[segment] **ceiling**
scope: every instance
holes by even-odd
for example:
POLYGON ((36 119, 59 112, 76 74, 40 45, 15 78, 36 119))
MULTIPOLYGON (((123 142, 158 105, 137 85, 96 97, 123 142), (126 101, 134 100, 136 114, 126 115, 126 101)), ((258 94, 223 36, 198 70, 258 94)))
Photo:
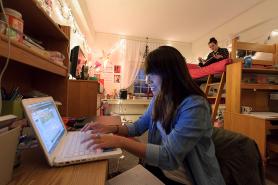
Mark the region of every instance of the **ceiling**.
POLYGON ((264 1, 265 0, 182 0, 82 0, 84 4, 82 11, 89 17, 85 18, 94 25, 93 26, 96 32, 108 33, 131 36, 142 37, 147 37, 157 39, 185 42, 192 42, 210 32, 234 18, 238 16, 247 10, 264 1))

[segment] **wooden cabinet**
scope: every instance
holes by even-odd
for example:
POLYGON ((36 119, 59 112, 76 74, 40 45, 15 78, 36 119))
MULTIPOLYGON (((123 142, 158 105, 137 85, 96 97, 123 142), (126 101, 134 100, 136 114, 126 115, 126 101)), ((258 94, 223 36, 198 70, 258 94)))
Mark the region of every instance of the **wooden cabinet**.
POLYGON ((69 27, 59 27, 37 4, 36 0, 27 0, 23 1, 13 0, 3 0, 4 7, 11 8, 16 10, 21 13, 24 21, 24 34, 25 34, 42 41, 44 47, 49 51, 60 51, 65 57, 64 64, 60 65, 54 62, 42 52, 32 49, 21 43, 11 40, 10 45, 10 53, 9 50, 9 45, 8 38, 5 36, 0 34, 0 70, 2 70, 5 64, 7 58, 9 55, 10 61, 2 79, 2 87, 9 91, 15 87, 19 87, 20 92, 24 94, 32 90, 38 90, 53 97, 55 101, 59 101, 62 103, 61 112, 62 115, 67 115, 67 102, 68 98, 67 96, 68 84, 69 46, 69 27))
POLYGON ((68 115, 72 117, 92 116, 96 116, 97 106, 97 94, 99 90, 99 84, 97 81, 83 80, 69 80, 69 93, 68 100, 69 104, 68 111, 68 115))
POLYGON ((224 117, 224 128, 244 134, 255 140, 264 159, 266 158, 266 151, 267 135, 271 132, 269 130, 278 129, 278 125, 272 124, 277 122, 278 117, 268 117, 263 115, 263 113, 261 115, 247 114, 241 114, 241 106, 247 106, 252 107, 252 112, 265 112, 268 113, 271 109, 269 102, 271 92, 278 91, 278 84, 268 82, 263 80, 265 83, 259 80, 261 76, 268 79, 271 75, 274 79, 278 77, 278 70, 270 69, 244 69, 241 62, 237 62, 227 66, 226 89, 226 111, 224 117), (249 81, 244 77, 250 75, 252 76, 250 77, 255 79, 255 81, 249 81))

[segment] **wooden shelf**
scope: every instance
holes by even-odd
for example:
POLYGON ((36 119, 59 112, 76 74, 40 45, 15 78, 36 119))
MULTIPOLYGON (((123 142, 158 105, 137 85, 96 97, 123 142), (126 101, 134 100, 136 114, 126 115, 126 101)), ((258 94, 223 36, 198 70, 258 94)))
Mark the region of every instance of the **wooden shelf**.
POLYGON ((278 85, 268 84, 253 84, 245 83, 241 83, 241 88, 244 89, 249 89, 264 90, 278 90, 278 85))
POLYGON ((64 33, 61 29, 45 12, 38 4, 35 0, 21 0, 13 1, 8 0, 4 1, 4 7, 6 7, 14 9, 20 12, 24 21, 24 33, 26 33, 33 37, 38 38, 36 39, 45 38, 50 38, 58 40, 69 40, 68 36, 64 33))
POLYGON ((23 33, 35 40, 41 41, 40 45, 44 47, 46 51, 20 43, 14 40, 10 40, 10 49, 9 46, 9 41, 7 36, 0 34, 0 70, 2 70, 7 57, 10 57, 10 63, 4 75, 3 76, 2 85, 9 93, 15 87, 20 87, 21 94, 24 95, 31 91, 36 90, 51 96, 56 100, 63 104, 58 108, 62 116, 67 116, 68 112, 68 76, 70 35, 70 27, 64 26, 60 26, 54 22, 50 16, 43 10, 37 0, 3 0, 4 7, 13 9, 21 13, 24 24, 23 33), (62 53, 65 57, 63 63, 54 62, 50 57, 48 51, 56 51, 62 53))
POLYGON ((273 83, 278 75, 278 69, 273 68, 274 65, 277 65, 278 45, 276 44, 269 45, 265 44, 251 43, 241 42, 236 39, 232 39, 232 46, 231 57, 233 60, 233 64, 227 65, 226 72, 227 70, 226 91, 226 107, 224 115, 224 129, 240 133, 247 136, 255 141, 258 147, 263 160, 266 162, 268 157, 267 135, 271 134, 270 129, 278 129, 278 125, 276 125, 278 118, 273 105, 270 100, 270 94, 278 90, 278 83, 273 83), (245 68, 241 61, 234 63, 234 61, 240 61, 239 59, 235 59, 239 49, 243 50, 260 52, 265 53, 269 53, 273 56, 271 60, 267 61, 263 60, 252 60, 252 68, 245 68), (244 106, 251 107, 252 111, 248 114, 241 113, 244 106), (264 68, 256 68, 257 63, 264 68))
MULTIPOLYGON (((14 60, 14 61, 22 63, 36 68, 51 72, 52 73, 57 74, 61 76, 67 76, 67 67, 57 64, 52 61, 47 57, 42 54, 35 51, 31 49, 23 44, 16 42, 18 41, 11 40, 11 42, 10 59, 14 60)), ((8 40, 6 36, 0 35, 0 56, 7 57, 8 57, 8 40)))
POLYGON ((262 69, 256 68, 258 69, 254 68, 252 68, 248 69, 250 68, 246 69, 248 68, 243 68, 242 71, 244 73, 251 73, 266 74, 277 74, 278 76, 278 70, 276 69, 262 69))
MULTIPOLYGON (((278 113, 270 112, 252 112, 248 114, 246 113, 247 114, 241 113, 235 113, 236 115, 241 116, 254 117, 258 119, 267 120, 274 120, 274 121, 278 120, 278 116, 277 115, 278 113)), ((277 130, 278 126, 274 125, 273 127, 272 125, 272 128, 276 128, 277 130)))

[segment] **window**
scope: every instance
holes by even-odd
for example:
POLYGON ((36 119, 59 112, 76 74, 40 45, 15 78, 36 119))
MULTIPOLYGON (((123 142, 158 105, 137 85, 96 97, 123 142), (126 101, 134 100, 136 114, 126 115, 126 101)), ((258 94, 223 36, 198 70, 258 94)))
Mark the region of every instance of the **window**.
POLYGON ((143 68, 140 68, 138 73, 134 82, 134 95, 137 96, 151 96, 152 94, 150 88, 145 82, 145 80, 146 76, 143 68))

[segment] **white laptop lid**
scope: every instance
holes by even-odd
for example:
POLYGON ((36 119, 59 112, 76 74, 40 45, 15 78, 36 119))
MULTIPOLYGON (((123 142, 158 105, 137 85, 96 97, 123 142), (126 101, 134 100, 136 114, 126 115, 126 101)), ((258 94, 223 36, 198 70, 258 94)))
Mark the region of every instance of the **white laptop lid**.
POLYGON ((60 115, 52 98, 53 97, 44 97, 42 98, 34 98, 26 99, 22 100, 23 107, 25 111, 29 121, 34 130, 37 137, 42 147, 45 154, 50 165, 53 166, 53 160, 55 156, 54 152, 61 140, 67 132, 60 115))

